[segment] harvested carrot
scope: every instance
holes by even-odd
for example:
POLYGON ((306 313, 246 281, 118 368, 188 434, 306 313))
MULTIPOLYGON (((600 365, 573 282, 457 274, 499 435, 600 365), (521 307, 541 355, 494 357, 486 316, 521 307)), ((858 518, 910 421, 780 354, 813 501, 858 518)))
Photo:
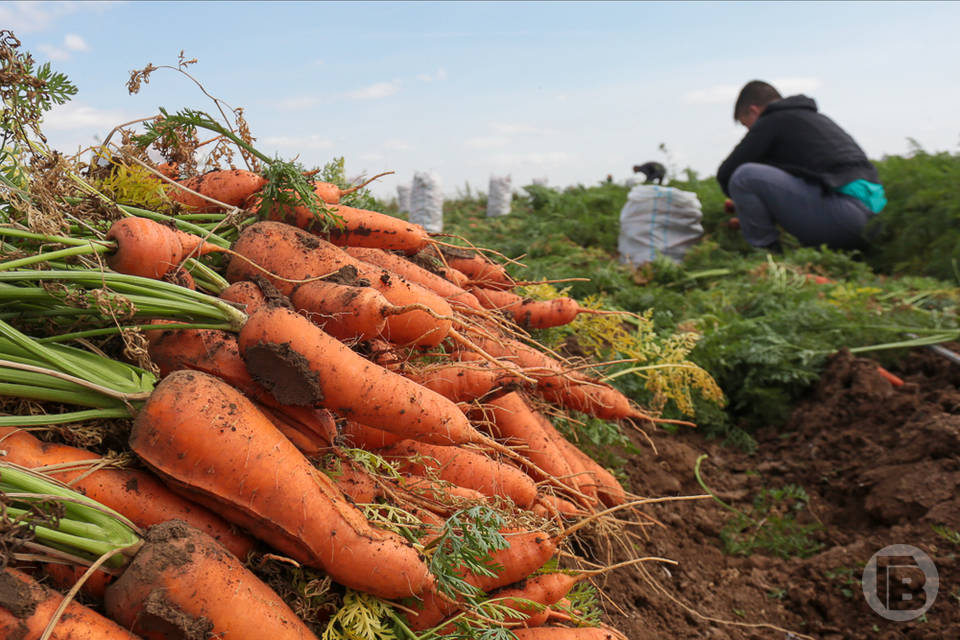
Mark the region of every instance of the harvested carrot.
POLYGON ((432 472, 442 479, 479 492, 490 497, 508 497, 519 507, 528 508, 536 498, 536 486, 531 478, 520 470, 492 459, 480 453, 457 447, 432 445, 411 440, 405 440, 378 451, 381 456, 398 464, 399 470, 425 477, 432 472))
MULTIPOLYGON (((231 206, 239 207, 253 194, 259 191, 266 184, 267 180, 258 174, 243 170, 215 170, 205 174, 181 180, 179 184, 209 198, 231 206)), ((215 204, 204 198, 185 191, 174 186, 169 186, 168 193, 170 199, 198 212, 216 212, 223 208, 219 205, 215 204)))
MULTIPOLYGON (((26 574, 8 566, 0 575, 0 591, 3 595, 0 605, 0 637, 11 640, 39 640, 63 599, 61 594, 37 582, 26 574)), ((111 620, 72 600, 66 607, 51 635, 51 640, 138 640, 136 636, 111 620)))
POLYGON ((252 314, 266 302, 266 297, 260 287, 254 281, 237 281, 219 293, 219 298, 242 306, 245 313, 252 314))
POLYGON ((406 439, 389 431, 367 426, 353 420, 347 419, 341 426, 339 432, 339 438, 345 446, 360 448, 370 451, 388 446, 406 439))
POLYGON ((498 310, 507 313, 517 325, 527 329, 541 329, 565 325, 573 321, 579 314, 584 313, 599 315, 614 314, 619 312, 598 310, 581 307, 577 301, 568 297, 562 297, 549 300, 536 300, 522 297, 509 291, 503 291, 481 287, 471 287, 470 290, 484 307, 491 310, 498 310))
POLYGON ((5 460, 30 469, 37 469, 121 514, 138 526, 144 528, 175 518, 183 520, 207 533, 244 561, 253 547, 253 541, 247 536, 234 531, 231 525, 214 513, 171 492, 155 476, 141 470, 126 468, 96 468, 96 463, 102 460, 97 454, 67 445, 40 441, 26 431, 13 427, 0 427, 0 448, 6 451, 5 460))
POLYGON ((435 444, 456 444, 487 441, 470 424, 463 412, 452 402, 404 377, 384 369, 360 356, 302 316, 288 309, 268 307, 251 316, 239 334, 239 348, 251 374, 283 403, 304 406, 323 406, 343 416, 405 437, 435 444))
POLYGON ((552 518, 557 516, 566 517, 574 517, 583 515, 583 510, 571 501, 559 497, 551 494, 538 494, 538 498, 531 508, 533 512, 546 518, 552 518))
POLYGON ((144 545, 118 579, 107 588, 105 599, 106 610, 111 617, 145 638, 156 639, 179 638, 269 638, 273 640, 316 640, 315 636, 280 597, 233 556, 226 553, 208 537, 179 521, 174 520, 154 527, 147 533, 144 545))
POLYGON ((211 507, 280 551, 304 564, 324 569, 333 579, 342 585, 387 599, 417 595, 434 582, 418 553, 399 536, 372 527, 358 510, 349 504, 331 480, 321 473, 239 392, 217 378, 198 372, 176 371, 162 380, 133 422, 129 445, 139 457, 178 490, 211 507))
POLYGON ((536 480, 551 480, 555 486, 561 489, 567 489, 571 486, 590 497, 596 497, 596 492, 585 486, 582 480, 568 462, 567 457, 557 446, 550 434, 555 431, 544 416, 533 410, 518 392, 511 392, 502 396, 486 401, 485 408, 492 422, 491 427, 495 436, 516 449, 534 465, 529 472, 536 480), (542 472, 549 474, 549 478, 542 477, 542 472))
POLYGON ((375 248, 357 247, 347 247, 343 249, 350 255, 359 260, 384 268, 424 287, 441 296, 452 303, 458 304, 480 310, 484 308, 474 295, 446 279, 422 267, 399 255, 375 248))
MULTIPOLYGON (((368 281, 372 287, 381 292, 391 304, 403 307, 420 304, 427 310, 414 310, 388 317, 383 337, 391 342, 421 346, 436 346, 449 335, 453 310, 443 298, 390 272, 359 261, 333 245, 292 226, 277 222, 261 222, 250 226, 243 231, 234 246, 234 251, 263 268, 288 280, 284 280, 267 275, 263 276, 285 294, 290 295, 296 285, 289 280, 302 280, 325 277, 338 272, 345 267, 355 267, 358 278, 368 281)), ((259 272, 249 263, 235 256, 230 262, 226 272, 228 281, 246 280, 259 272)))
MULTIPOLYGON (((69 590, 77 583, 87 570, 86 566, 69 565, 50 562, 44 562, 41 567, 44 574, 48 576, 54 586, 63 591, 69 590)), ((102 571, 94 571, 84 582, 81 588, 81 592, 96 600, 102 601, 107 587, 115 577, 102 571)))
POLYGON ((239 352, 236 335, 218 330, 173 329, 173 330, 147 332, 149 343, 148 352, 163 376, 180 369, 200 371, 219 377, 234 387, 242 391, 251 399, 270 408, 270 415, 282 423, 284 432, 299 446, 303 446, 312 455, 319 448, 330 446, 336 436, 336 427, 332 416, 328 411, 287 405, 280 402, 268 391, 251 377, 239 352), (286 428, 296 430, 297 434, 287 433, 286 428))
POLYGON ((496 367, 487 362, 464 362, 442 363, 417 369, 409 369, 403 374, 426 387, 457 403, 470 402, 488 395, 498 389, 507 390, 520 384, 520 379, 508 370, 496 367))
POLYGON ((302 313, 329 334, 341 340, 368 340, 381 335, 385 330, 388 316, 396 314, 399 308, 392 304, 376 289, 366 286, 353 286, 325 280, 320 280, 298 286, 290 296, 290 300, 296 310, 302 313))
POLYGON ((555 441, 565 453, 567 460, 583 469, 587 476, 593 479, 596 492, 601 501, 608 507, 616 506, 625 503, 627 499, 624 489, 611 473, 558 433, 555 441))
POLYGON ((515 281, 508 274, 503 266, 493 262, 475 251, 444 246, 440 248, 440 253, 444 262, 451 267, 465 274, 469 279, 469 283, 476 286, 505 290, 512 289, 515 285, 515 281))
POLYGON ((179 174, 179 163, 175 162, 165 162, 157 165, 156 170, 165 177, 172 179, 176 179, 179 174))
POLYGON ((187 257, 204 255, 208 253, 223 251, 221 247, 205 242, 201 238, 175 229, 145 218, 135 217, 127 217, 114 222, 106 235, 106 239, 117 243, 117 250, 107 255, 107 264, 117 272, 151 278, 159 279, 183 262, 187 257))
MULTIPOLYGON (((340 205, 328 206, 329 210, 341 219, 341 225, 330 225, 318 219, 312 210, 304 206, 293 206, 263 202, 256 196, 248 200, 246 208, 258 213, 268 220, 287 223, 319 236, 337 246, 353 246, 370 247, 416 253, 431 243, 431 239, 423 227, 392 216, 373 211, 340 205)), ((315 188, 315 194, 324 190, 315 188)))

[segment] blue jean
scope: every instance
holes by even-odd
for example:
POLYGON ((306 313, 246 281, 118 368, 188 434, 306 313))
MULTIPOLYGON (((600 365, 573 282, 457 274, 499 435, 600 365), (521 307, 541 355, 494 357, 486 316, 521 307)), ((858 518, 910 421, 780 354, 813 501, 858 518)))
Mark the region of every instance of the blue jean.
POLYGON ((824 244, 833 249, 850 249, 864 247, 862 231, 873 214, 862 202, 851 196, 825 190, 822 186, 798 177, 772 166, 746 162, 735 170, 729 182, 729 191, 735 206, 744 238, 753 247, 767 247, 777 244, 780 234, 777 225, 796 237, 805 246, 819 246, 824 244))

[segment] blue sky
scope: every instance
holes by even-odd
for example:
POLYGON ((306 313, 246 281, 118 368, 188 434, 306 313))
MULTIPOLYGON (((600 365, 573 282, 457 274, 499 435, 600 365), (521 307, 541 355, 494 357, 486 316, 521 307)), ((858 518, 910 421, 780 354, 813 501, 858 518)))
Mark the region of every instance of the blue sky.
POLYGON ((69 153, 100 138, 121 122, 187 106, 210 110, 213 106, 184 76, 159 71, 136 97, 124 88, 130 71, 148 64, 175 64, 180 51, 200 61, 190 69, 212 94, 243 108, 261 150, 316 166, 343 155, 349 175, 396 170, 373 187, 376 195, 388 198, 417 171, 434 171, 450 196, 470 188, 486 192, 490 176, 511 175, 515 188, 544 177, 550 185, 592 184, 610 174, 619 180, 629 177, 631 165, 657 159, 676 171, 688 167, 709 176, 745 132, 732 121, 732 103, 740 86, 755 77, 772 82, 785 94, 805 92, 858 140, 871 157, 908 153, 910 137, 930 151, 959 150, 960 66, 960 3, 619 2, 291 3, 225 2, 0 2, 0 28, 11 28, 29 52, 68 74, 81 90, 73 101, 50 115, 45 126, 52 145, 69 153))

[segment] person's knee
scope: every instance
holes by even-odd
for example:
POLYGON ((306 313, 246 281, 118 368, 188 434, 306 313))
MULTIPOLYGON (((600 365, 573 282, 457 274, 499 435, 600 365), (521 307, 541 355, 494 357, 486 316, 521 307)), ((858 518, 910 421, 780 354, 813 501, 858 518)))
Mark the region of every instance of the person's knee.
POLYGON ((746 163, 739 166, 731 175, 729 186, 731 192, 737 191, 742 192, 754 191, 751 187, 756 184, 756 180, 762 179, 762 175, 767 167, 764 165, 756 163, 746 163))

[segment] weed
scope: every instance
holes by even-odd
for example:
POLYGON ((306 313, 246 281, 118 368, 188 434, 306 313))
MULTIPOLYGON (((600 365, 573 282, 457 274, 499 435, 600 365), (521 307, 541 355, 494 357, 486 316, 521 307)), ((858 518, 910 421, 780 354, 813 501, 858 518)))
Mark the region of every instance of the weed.
POLYGON ((956 545, 960 545, 960 531, 951 529, 945 525, 932 525, 932 528, 935 533, 942 538, 956 545))
POLYGON ((821 549, 824 545, 811 536, 823 527, 818 523, 801 525, 796 519, 809 501, 809 497, 803 488, 795 485, 789 485, 779 488, 763 488, 755 498, 749 512, 739 510, 722 501, 704 482, 700 473, 700 465, 707 455, 701 455, 695 464, 694 473, 699 484, 719 504, 735 515, 722 529, 720 535, 726 553, 732 555, 750 555, 760 549, 778 557, 785 558, 792 556, 809 557, 821 549))
POLYGON ((838 582, 837 589, 848 599, 852 599, 857 589, 861 588, 857 570, 849 567, 839 567, 825 572, 826 577, 830 580, 838 582))

